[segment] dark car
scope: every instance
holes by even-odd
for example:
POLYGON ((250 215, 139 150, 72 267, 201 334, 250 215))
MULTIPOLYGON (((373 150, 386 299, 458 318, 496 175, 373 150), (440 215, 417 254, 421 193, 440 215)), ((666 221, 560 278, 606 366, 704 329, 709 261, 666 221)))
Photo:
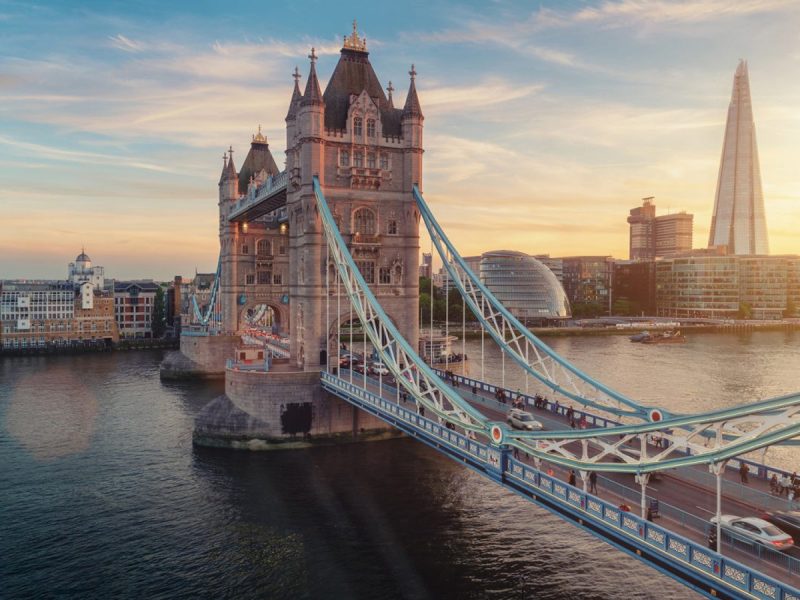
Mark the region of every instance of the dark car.
POLYGON ((783 531, 790 535, 795 539, 800 539, 800 511, 778 511, 771 513, 765 513, 762 518, 776 526, 783 531))

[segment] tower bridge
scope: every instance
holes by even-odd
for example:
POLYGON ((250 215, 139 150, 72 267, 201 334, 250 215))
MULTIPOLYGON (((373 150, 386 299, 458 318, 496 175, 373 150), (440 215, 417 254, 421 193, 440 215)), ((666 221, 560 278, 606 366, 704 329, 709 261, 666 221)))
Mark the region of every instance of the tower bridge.
POLYGON ((423 116, 412 65, 403 108, 394 107, 392 84, 383 89, 370 63, 366 42, 353 26, 323 94, 312 48, 304 91, 297 68, 286 118, 286 169, 279 171, 260 127, 238 172, 232 147, 225 153, 218 195, 220 255, 214 284, 200 303, 194 298, 179 356, 167 357, 162 374, 224 374, 226 392, 203 409, 196 419, 195 443, 248 448, 295 447, 332 439, 377 438, 405 433, 710 597, 799 599, 800 556, 745 544, 742 537, 710 523, 708 516, 783 505, 765 492, 758 500, 737 498, 730 493, 730 468, 750 464, 756 493, 778 469, 742 457, 777 444, 794 444, 800 435, 800 393, 727 410, 682 416, 626 397, 569 363, 528 331, 471 272, 422 197, 423 116), (419 357, 418 267, 420 222, 424 223, 454 288, 503 352, 540 390, 560 399, 562 404, 541 403, 535 394, 513 394, 515 402, 535 412, 546 426, 539 432, 518 431, 507 426, 507 405, 493 400, 494 384, 445 375, 419 357), (653 521, 652 477, 669 477, 671 492, 662 495, 658 522, 653 521), (575 431, 563 423, 566 410, 576 411, 587 428, 575 431), (365 364, 369 354, 381 365, 370 374, 365 364), (590 473, 599 474, 599 489, 589 489, 590 473), (712 500, 715 508, 704 515, 701 505, 712 500), (364 362, 360 372, 352 367, 358 354, 364 362))

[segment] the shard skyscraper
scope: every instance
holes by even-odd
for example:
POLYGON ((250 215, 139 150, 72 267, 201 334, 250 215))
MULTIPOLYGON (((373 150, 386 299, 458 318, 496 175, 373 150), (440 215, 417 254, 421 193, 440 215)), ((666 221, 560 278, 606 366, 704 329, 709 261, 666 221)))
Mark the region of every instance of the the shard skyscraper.
POLYGON ((769 253, 760 170, 750 93, 747 63, 741 60, 734 76, 732 96, 728 113, 709 241, 709 247, 727 245, 729 254, 746 255, 765 255, 769 253))

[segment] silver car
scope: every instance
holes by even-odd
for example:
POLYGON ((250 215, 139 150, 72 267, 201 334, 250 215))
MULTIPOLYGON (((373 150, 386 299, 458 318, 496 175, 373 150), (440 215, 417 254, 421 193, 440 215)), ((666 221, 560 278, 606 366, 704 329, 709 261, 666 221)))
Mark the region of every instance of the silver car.
POLYGON ((533 415, 522 410, 516 409, 509 410, 507 417, 507 421, 513 428, 527 430, 536 431, 544 429, 542 423, 534 419, 533 415))
MULTIPOLYGON (((736 538, 759 544, 774 550, 785 551, 791 549, 794 545, 793 538, 771 523, 763 519, 754 517, 738 517, 731 515, 722 515, 720 518, 721 528, 736 538)), ((716 527, 717 518, 713 516, 709 521, 716 527)))

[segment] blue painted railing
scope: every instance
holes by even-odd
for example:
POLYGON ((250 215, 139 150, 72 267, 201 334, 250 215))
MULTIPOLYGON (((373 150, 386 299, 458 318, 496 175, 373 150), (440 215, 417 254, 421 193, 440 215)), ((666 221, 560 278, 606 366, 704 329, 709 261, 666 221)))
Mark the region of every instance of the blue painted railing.
POLYGON ((507 448, 492 446, 452 430, 417 413, 415 403, 410 402, 408 408, 395 402, 381 397, 331 374, 323 372, 321 378, 323 388, 337 396, 376 416, 503 485, 594 532, 628 553, 642 558, 668 574, 676 575, 706 596, 724 595, 782 600, 800 600, 800 590, 698 544, 657 524, 648 521, 570 485, 535 468, 510 457, 507 448))
MULTIPOLYGON (((453 374, 453 379, 467 391, 471 392, 472 388, 493 394, 498 390, 504 391, 514 399, 521 397, 527 406, 533 406, 534 397, 521 392, 515 392, 510 389, 460 375, 453 374)), ((742 462, 747 464, 750 469, 749 475, 764 480, 769 480, 774 473, 780 479, 783 475, 792 476, 790 472, 779 468, 743 458, 737 458, 728 460, 726 468, 737 473, 742 462)), ((618 421, 603 417, 578 408, 573 408, 576 423, 584 416, 588 425, 594 427, 615 427, 623 424, 618 421)), ((558 404, 550 400, 546 400, 546 410, 558 416, 566 417, 568 405, 558 404)), ((495 409, 506 411, 511 404, 505 404, 492 399, 480 398, 479 402, 492 404, 495 409)), ((445 371, 440 369, 434 369, 441 377, 445 377, 445 371)), ((686 454, 691 454, 691 450, 686 449, 686 454)))

